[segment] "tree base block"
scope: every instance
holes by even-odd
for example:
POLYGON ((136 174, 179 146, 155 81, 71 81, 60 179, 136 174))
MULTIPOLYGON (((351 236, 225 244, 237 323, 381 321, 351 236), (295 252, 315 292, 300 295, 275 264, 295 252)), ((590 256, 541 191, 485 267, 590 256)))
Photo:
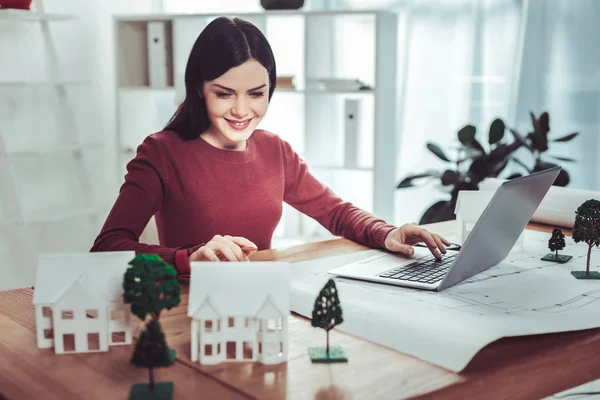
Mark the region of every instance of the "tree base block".
POLYGON ((149 384, 145 383, 134 384, 131 388, 129 400, 172 400, 173 396, 174 388, 173 382, 156 382, 154 385, 154 390, 150 391, 149 384))
POLYGON ((558 257, 553 253, 549 253, 544 256, 541 260, 561 263, 565 263, 572 259, 572 256, 568 255, 558 255, 558 257))
POLYGON ((312 363, 339 363, 348 361, 347 357, 344 351, 341 347, 330 347, 328 354, 325 347, 315 347, 307 349, 309 353, 312 363))
POLYGON ((590 271, 590 273, 586 275, 586 271, 571 271, 571 273, 575 278, 580 279, 600 279, 600 272, 594 271, 590 271))

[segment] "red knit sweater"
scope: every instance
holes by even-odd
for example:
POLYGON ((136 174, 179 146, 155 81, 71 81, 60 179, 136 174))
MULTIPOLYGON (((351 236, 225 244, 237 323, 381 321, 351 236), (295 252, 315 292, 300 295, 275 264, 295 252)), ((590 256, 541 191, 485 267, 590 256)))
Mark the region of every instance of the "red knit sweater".
POLYGON ((257 129, 249 139, 245 151, 236 151, 216 148, 200 137, 186 142, 173 132, 165 131, 149 135, 138 148, 136 157, 127 165, 127 173, 117 199, 91 251, 135 250, 136 254, 143 253, 157 254, 184 275, 189 274, 189 255, 217 234, 244 237, 256 244, 259 250, 270 248, 273 233, 281 217, 283 201, 316 220, 332 233, 374 248, 383 248, 386 236, 394 227, 341 199, 311 175, 306 164, 292 149, 288 143, 272 133, 257 129), (160 246, 139 243, 139 237, 152 215, 155 215, 160 246))

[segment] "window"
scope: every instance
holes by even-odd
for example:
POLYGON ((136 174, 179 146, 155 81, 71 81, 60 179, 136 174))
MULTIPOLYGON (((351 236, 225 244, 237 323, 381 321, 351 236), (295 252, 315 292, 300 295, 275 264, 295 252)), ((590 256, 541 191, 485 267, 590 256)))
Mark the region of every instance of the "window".
POLYGON ((113 343, 125 343, 125 336, 126 338, 125 332, 121 331, 117 332, 112 332, 111 336, 112 342, 113 343))
POLYGON ((231 342, 226 342, 226 358, 229 359, 236 359, 236 342, 233 342, 229 341, 231 342))
POLYGON ((262 344, 260 341, 258 344, 258 353, 261 354, 262 354, 262 344))
POLYGON ((53 339, 53 329, 49 328, 51 329, 44 329, 44 338, 47 339, 53 339))
POLYGON ((204 324, 205 331, 206 333, 210 333, 212 332, 213 322, 212 320, 206 320, 204 324))
POLYGON ((86 319, 98 319, 98 310, 96 309, 92 309, 94 310, 86 310, 86 319))
POLYGON ((248 328, 252 328, 253 326, 253 318, 246 317, 245 320, 245 327, 248 328))
POLYGON ((277 330, 283 330, 283 319, 280 317, 281 318, 277 318, 277 330))
POLYGON ((120 308, 119 309, 115 309, 111 310, 110 315, 111 322, 112 321, 124 321, 125 319, 125 313, 124 309, 120 308))
POLYGON ((87 334, 88 346, 88 350, 100 350, 99 335, 99 333, 89 333, 87 334))
POLYGON ((283 342, 280 342, 280 347, 278 357, 281 357, 279 358, 283 357, 283 342))
POLYGON ((270 332, 274 332, 277 328, 277 323, 276 319, 268 319, 267 322, 267 331, 270 332))
POLYGON ((64 334, 63 337, 63 350, 66 352, 70 352, 75 351, 75 335, 73 334, 64 334))
POLYGON ((61 316, 62 314, 62 319, 66 320, 67 319, 73 319, 74 317, 74 312, 72 311, 62 311, 61 316))
POLYGON ((217 354, 220 354, 221 352, 221 343, 218 343, 217 346, 217 354))
POLYGON ((42 313, 43 317, 52 317, 52 311, 51 307, 45 306, 43 307, 42 308, 42 313))
POLYGON ((207 356, 212 356, 212 347, 214 347, 210 344, 206 344, 204 347, 204 355, 207 356))
POLYGON ((228 326, 230 327, 234 327, 234 317, 229 317, 228 320, 228 326))
POLYGON ((243 359, 247 360, 251 360, 253 357, 253 342, 249 341, 244 341, 243 346, 243 359))

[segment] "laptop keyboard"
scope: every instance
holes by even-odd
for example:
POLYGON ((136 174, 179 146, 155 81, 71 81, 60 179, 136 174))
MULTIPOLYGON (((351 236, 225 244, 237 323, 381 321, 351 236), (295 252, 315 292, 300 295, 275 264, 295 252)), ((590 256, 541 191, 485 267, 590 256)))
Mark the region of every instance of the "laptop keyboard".
POLYGON ((457 253, 443 255, 443 258, 439 260, 432 255, 421 258, 416 262, 406 266, 391 269, 378 275, 378 277, 384 278, 401 280, 431 284, 442 280, 451 264, 454 260, 457 254, 457 253))

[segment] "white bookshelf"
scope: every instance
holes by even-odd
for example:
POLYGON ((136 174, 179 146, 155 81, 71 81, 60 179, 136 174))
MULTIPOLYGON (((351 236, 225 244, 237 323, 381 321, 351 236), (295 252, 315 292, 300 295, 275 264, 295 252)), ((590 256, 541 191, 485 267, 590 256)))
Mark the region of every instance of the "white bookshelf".
MULTIPOLYGON (((312 173, 329 186, 344 199, 392 223, 394 219, 394 205, 396 160, 397 70, 397 15, 391 12, 376 10, 316 11, 286 11, 254 13, 224 14, 249 20, 264 33, 273 48, 279 76, 294 76, 294 88, 276 88, 269 111, 259 127, 273 132, 290 142, 292 146, 307 162, 312 173), (359 100, 360 125, 357 137, 345 137, 345 105, 347 99, 359 100), (315 79, 358 79, 367 85, 367 90, 315 87, 315 79), (346 140, 354 140, 359 150, 358 158, 350 166, 346 163, 344 152, 346 140)), ((191 48, 198 35, 209 22, 222 15, 212 14, 153 14, 149 15, 121 15, 114 18, 117 82, 116 93, 117 121, 115 141, 117 158, 116 187, 122 182, 125 164, 133 157, 135 149, 147 134, 161 130, 185 93, 183 76, 191 48), (165 27, 167 61, 164 67, 168 77, 166 86, 152 87, 149 77, 147 35, 149 22, 163 22, 165 27), (162 104, 163 117, 156 118, 158 104, 162 104)), ((285 205, 283 222, 275 235, 293 238, 329 236, 318 224, 285 205)))

